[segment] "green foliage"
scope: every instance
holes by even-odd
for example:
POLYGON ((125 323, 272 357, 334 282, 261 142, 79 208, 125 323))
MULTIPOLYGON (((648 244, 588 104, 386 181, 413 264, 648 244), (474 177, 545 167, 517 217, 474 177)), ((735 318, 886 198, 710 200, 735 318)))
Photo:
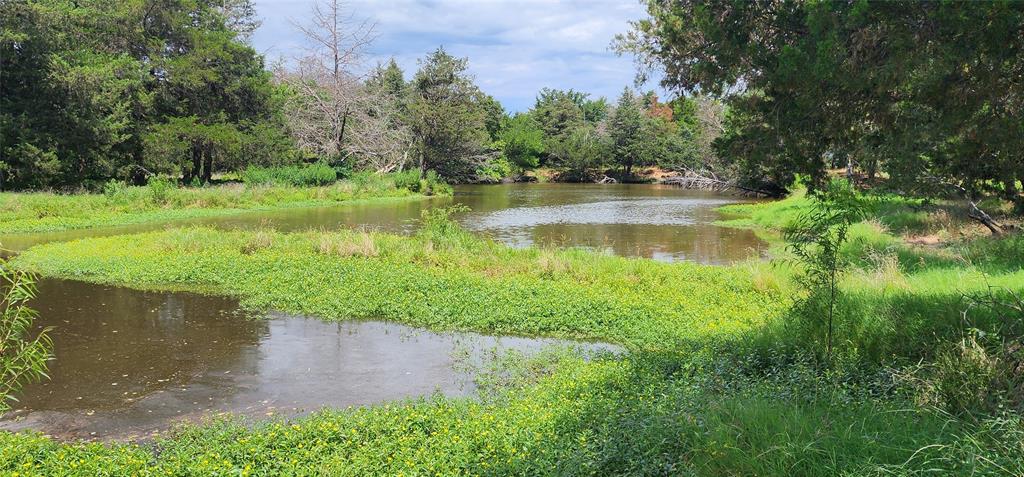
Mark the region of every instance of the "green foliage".
MULTIPOLYGON (((331 184, 337 181, 338 177, 335 169, 323 162, 299 166, 260 167, 251 165, 242 172, 242 181, 248 185, 277 185, 306 186, 323 186, 331 184)), ((417 191, 409 188, 413 192, 417 191)))
POLYGON ((832 354, 834 319, 839 291, 839 283, 848 265, 841 251, 848 238, 850 227, 865 218, 865 208, 857 192, 847 180, 833 179, 827 187, 812 195, 809 207, 796 218, 784 231, 787 248, 801 265, 799 280, 807 289, 809 294, 799 306, 802 317, 809 322, 827 324, 825 352, 826 357, 830 359, 832 354))
POLYGON ((672 374, 653 360, 601 357, 587 361, 568 353, 522 363, 523 369, 481 400, 437 397, 342 410, 327 410, 290 422, 271 420, 257 423, 223 417, 201 426, 185 426, 145 447, 136 444, 60 443, 35 434, 0 434, 0 471, 32 475, 197 475, 299 475, 311 473, 338 475, 657 475, 669 473, 717 476, 748 475, 816 476, 821 475, 1012 475, 1024 469, 1021 456, 1024 428, 1019 420, 991 418, 975 424, 950 419, 942 414, 873 398, 854 388, 821 391, 822 381, 812 374, 795 370, 756 380, 743 375, 751 369, 742 362, 687 360, 687 370, 672 374))
POLYGON ((395 184, 395 188, 402 188, 407 189, 413 192, 420 192, 420 172, 416 170, 408 170, 406 171, 392 173, 391 176, 395 184))
POLYGON ((49 329, 33 330, 33 324, 37 313, 26 305, 35 295, 34 278, 28 274, 11 268, 5 260, 0 259, 0 415, 10 409, 9 400, 16 400, 15 396, 24 384, 46 378, 47 361, 51 359, 52 342, 49 336, 49 329))
MULTIPOLYGON (((55 231, 115 225, 123 225, 235 214, 250 210, 261 210, 293 207, 328 206, 351 201, 366 200, 412 198, 420 196, 410 189, 399 187, 389 177, 366 172, 329 186, 305 187, 265 185, 250 187, 234 185, 199 187, 177 187, 175 182, 165 178, 153 178, 146 187, 127 186, 117 181, 104 186, 105 194, 0 193, 0 233, 55 231)), ((419 187, 420 194, 451 195, 451 188, 435 174, 429 174, 419 187)))
POLYGON ((624 171, 628 174, 634 165, 643 161, 645 157, 644 145, 641 137, 643 125, 643 116, 638 99, 631 90, 625 89, 619 99, 610 123, 610 134, 612 142, 612 158, 623 167, 624 171))
POLYGON ((214 172, 239 167, 246 162, 265 162, 291 155, 291 142, 284 134, 274 100, 274 90, 260 56, 243 40, 254 21, 251 5, 243 0, 216 2, 173 0, 142 7, 133 3, 90 0, 75 2, 14 0, 0 7, 0 22, 6 26, 0 37, 0 57, 5 59, 0 75, 0 135, 5 167, 0 173, 0 188, 26 189, 96 187, 112 178, 140 184, 149 173, 184 174, 186 183, 194 176, 207 183, 214 172))
POLYGON ((735 339, 785 310, 786 298, 756 288, 744 270, 685 264, 669 264, 596 255, 584 251, 518 250, 475 237, 438 215, 429 215, 424 232, 413 237, 350 231, 273 234, 270 247, 247 253, 251 232, 218 230, 205 228, 179 229, 135 235, 91 239, 36 247, 17 256, 16 264, 49 274, 140 287, 195 286, 240 296, 246 306, 314 314, 325 319, 379 318, 442 330, 470 330, 493 333, 546 335, 607 340, 637 348, 675 349, 686 344, 718 339, 735 339), (368 241, 376 252, 367 256, 347 252, 365 249, 368 241), (371 281, 374 287, 356 286, 371 281))
POLYGON ((541 155, 544 151, 544 134, 540 127, 530 114, 517 114, 505 120, 505 124, 499 135, 505 158, 513 164, 522 169, 531 169, 538 166, 541 155))
POLYGON ((786 2, 778 3, 681 1, 645 1, 650 18, 634 22, 632 31, 616 40, 619 51, 635 53, 642 68, 641 77, 654 68, 664 73, 662 84, 670 89, 725 97, 729 106, 729 126, 717 147, 721 156, 736 163, 745 182, 781 188, 791 184, 796 173, 810 177, 812 189, 827 182, 826 168, 853 165, 870 177, 885 171, 894 186, 923 193, 940 193, 933 184, 946 181, 963 186, 970 194, 994 192, 1020 204, 1024 199, 1016 185, 1024 169, 1019 153, 1024 125, 1015 112, 1021 104, 1022 84, 1015 79, 1021 74, 1024 39, 1019 33, 1024 20, 1024 6, 1014 2, 786 2))
POLYGON ((501 182, 503 179, 515 176, 522 169, 511 162, 503 155, 489 160, 477 168, 476 172, 477 182, 492 183, 501 182))
POLYGON ((456 180, 470 179, 475 169, 474 160, 482 153, 487 134, 485 126, 486 111, 481 101, 482 95, 467 71, 468 59, 451 57, 443 48, 439 48, 420 62, 420 67, 412 81, 412 94, 409 109, 412 130, 417 144, 421 173, 425 175, 427 170, 435 170, 444 177, 456 180))
POLYGON ((294 422, 219 421, 182 429, 146 448, 131 445, 63 444, 29 434, 0 434, 0 468, 38 469, 43 474, 114 469, 118 473, 329 473, 342 475, 440 473, 599 475, 685 473, 700 475, 909 475, 938 474, 1011 475, 1024 470, 1024 430, 1019 414, 998 412, 998 404, 1013 403, 1010 344, 1016 341, 1012 295, 998 294, 1001 305, 981 305, 989 285, 1024 293, 1020 238, 978 240, 947 249, 921 249, 904 246, 881 226, 890 214, 929 214, 915 202, 889 196, 859 197, 840 183, 835 191, 734 207, 752 215, 748 222, 777 228, 810 215, 823 199, 861 201, 870 220, 849 226, 837 257, 848 265, 835 303, 845 345, 824 373, 803 350, 817 339, 792 329, 785 318, 794 292, 786 265, 772 268, 751 264, 716 267, 625 259, 576 250, 510 249, 476 237, 452 223, 452 209, 428 212, 418 233, 408 237, 353 231, 290 233, 180 229, 39 246, 21 255, 15 263, 51 274, 140 287, 196 288, 241 296, 245 305, 314 314, 326 319, 385 318, 438 330, 461 329, 495 333, 589 338, 625 344, 629 355, 583 359, 569 352, 517 363, 512 357, 481 378, 486 391, 480 399, 434 398, 317 414, 294 422), (959 418, 931 408, 961 402, 985 410, 974 418, 959 418), (963 293, 979 293, 968 324, 979 332, 963 332, 963 293), (984 353, 969 340, 963 350, 951 345, 972 336, 984 353))
POLYGON ((570 179, 587 181, 593 169, 598 168, 607 163, 610 152, 610 146, 606 137, 600 134, 596 127, 583 125, 573 129, 565 138, 549 145, 549 162, 560 166, 566 169, 570 179))

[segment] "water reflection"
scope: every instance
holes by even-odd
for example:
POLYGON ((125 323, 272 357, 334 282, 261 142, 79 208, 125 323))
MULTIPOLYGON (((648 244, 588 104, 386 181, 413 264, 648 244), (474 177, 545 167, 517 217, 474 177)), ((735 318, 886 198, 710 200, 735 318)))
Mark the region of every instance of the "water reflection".
POLYGON ((454 197, 434 198, 423 201, 397 201, 373 204, 358 204, 318 208, 304 208, 253 212, 226 217, 41 234, 8 235, 0 238, 6 248, 19 250, 41 242, 157 230, 173 225, 200 224, 229 228, 250 228, 268 226, 285 231, 310 229, 365 228, 397 233, 409 233, 415 230, 422 211, 427 208, 463 204, 471 210, 455 217, 466 227, 513 246, 541 244, 595 248, 626 256, 635 256, 667 260, 685 260, 717 264, 728 263, 763 254, 766 245, 750 231, 722 228, 712 224, 720 218, 714 207, 737 200, 731 197, 658 185, 534 184, 509 184, 482 186, 458 186, 454 197))
MULTIPOLYGON (((0 429, 13 430, 29 428, 65 438, 129 438, 147 436, 181 420, 193 420, 224 411, 254 416, 293 416, 324 407, 337 408, 440 393, 455 396, 473 392, 472 377, 456 369, 453 351, 467 351, 474 360, 493 348, 531 351, 560 341, 543 339, 497 338, 468 333, 440 335, 386 322, 324 322, 318 319, 273 313, 254 319, 237 311, 237 302, 228 298, 181 293, 143 292, 63 280, 42 280, 39 297, 32 305, 40 311, 39 326, 56 326, 53 334, 56 358, 50 365, 51 380, 25 388, 14 411, 0 420, 0 429)), ((586 345, 586 349, 614 349, 604 345, 586 345)))

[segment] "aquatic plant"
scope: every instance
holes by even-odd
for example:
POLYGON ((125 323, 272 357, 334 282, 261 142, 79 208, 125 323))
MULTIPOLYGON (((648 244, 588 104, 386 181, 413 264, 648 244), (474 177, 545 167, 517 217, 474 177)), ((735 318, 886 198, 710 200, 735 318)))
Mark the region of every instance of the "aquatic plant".
POLYGON ((47 361, 51 359, 52 342, 49 336, 49 328, 33 333, 32 326, 37 313, 26 305, 35 295, 34 279, 28 273, 11 268, 5 260, 0 259, 0 414, 8 410, 10 400, 16 400, 15 394, 27 383, 46 378, 47 361))

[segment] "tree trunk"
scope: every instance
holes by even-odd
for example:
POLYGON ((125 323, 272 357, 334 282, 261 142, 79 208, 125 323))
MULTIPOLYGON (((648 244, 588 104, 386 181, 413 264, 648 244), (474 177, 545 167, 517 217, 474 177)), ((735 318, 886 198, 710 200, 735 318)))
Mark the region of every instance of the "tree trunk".
POLYGON ((192 147, 192 167, 185 175, 184 180, 186 184, 191 182, 194 178, 199 176, 201 172, 202 158, 201 156, 202 152, 198 142, 193 142, 192 147))
POLYGON ((202 180, 204 184, 208 184, 212 180, 213 157, 212 152, 208 146, 207 148, 204 148, 204 167, 202 180))
POLYGON ((347 119, 349 115, 349 110, 347 106, 342 116, 341 126, 337 140, 337 151, 339 163, 343 155, 343 143, 345 135, 345 131, 347 123, 347 119))

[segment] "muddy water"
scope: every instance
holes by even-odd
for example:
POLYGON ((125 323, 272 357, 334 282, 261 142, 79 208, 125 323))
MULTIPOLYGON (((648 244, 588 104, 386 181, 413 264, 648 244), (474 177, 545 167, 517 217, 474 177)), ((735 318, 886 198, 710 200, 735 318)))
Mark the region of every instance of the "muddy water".
MULTIPOLYGON (((46 279, 39 284, 39 297, 32 305, 40 312, 39 326, 54 326, 55 360, 51 362, 48 381, 26 387, 14 409, 0 421, 0 430, 35 429, 62 438, 128 439, 148 437, 183 421, 194 421, 224 412, 263 418, 268 416, 289 417, 326 407, 341 408, 441 393, 450 396, 469 395, 475 388, 466 368, 498 350, 513 349, 528 352, 566 342, 548 339, 499 338, 470 333, 437 334, 392 323, 370 321, 330 323, 318 319, 274 313, 252 316, 241 314, 234 299, 184 293, 144 292, 71 281, 46 279)), ((579 344, 585 351, 616 350, 609 345, 579 344)))
MULTIPOLYGON (((689 191, 670 186, 644 185, 512 184, 508 185, 460 186, 453 197, 426 200, 253 212, 224 217, 177 221, 172 225, 201 224, 228 228, 269 226, 286 231, 318 228, 361 227, 399 233, 414 231, 422 209, 462 204, 471 210, 456 217, 465 227, 517 247, 539 244, 592 248, 619 255, 651 258, 667 261, 683 260, 714 264, 730 263, 763 253, 766 247, 751 231, 720 227, 712 224, 721 217, 714 208, 737 199, 711 193, 689 191)), ((41 242, 157 230, 167 227, 169 223, 161 223, 39 234, 25 234, 0 237, 0 241, 7 249, 20 250, 41 242)))
MULTIPOLYGON (((56 358, 50 365, 50 380, 26 388, 13 412, 0 418, 0 430, 35 429, 61 438, 134 439, 163 432, 178 421, 192 421, 225 412, 256 417, 289 417, 326 407, 343 407, 439 393, 454 396, 472 394, 473 380, 456 361, 455 355, 477 362, 494 349, 514 348, 530 352, 559 341, 485 336, 474 334, 436 334, 391 323, 373 322, 327 323, 314 318, 270 313, 257 316, 244 316, 233 299, 182 293, 155 293, 58 280, 43 280, 33 307, 39 311, 39 326, 52 326, 56 358)), ((400 233, 413 232, 424 208, 461 204, 471 208, 456 218, 469 229, 516 247, 540 244, 597 249, 619 255, 720 264, 760 255, 766 246, 750 232, 712 225, 720 216, 713 208, 735 200, 717 195, 649 185, 601 185, 521 184, 517 185, 458 187, 453 198, 246 213, 234 216, 176 222, 231 228, 274 227, 284 231, 317 228, 361 227, 400 233)), ((167 223, 0 237, 5 248, 20 250, 37 243, 162 229, 167 223)), ((589 350, 609 348, 601 345, 584 345, 589 350)))

